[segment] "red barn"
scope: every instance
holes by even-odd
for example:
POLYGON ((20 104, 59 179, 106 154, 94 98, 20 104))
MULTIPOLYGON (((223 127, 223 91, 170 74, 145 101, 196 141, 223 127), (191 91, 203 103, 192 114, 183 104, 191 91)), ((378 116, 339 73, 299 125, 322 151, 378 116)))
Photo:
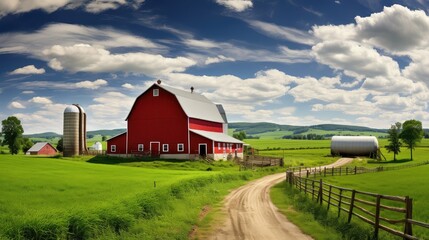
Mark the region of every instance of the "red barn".
POLYGON ((228 126, 225 112, 222 105, 216 105, 202 95, 189 91, 185 91, 158 84, 154 84, 136 99, 127 118, 127 131, 108 140, 107 141, 107 154, 111 155, 128 156, 149 154, 155 157, 182 159, 191 159, 199 157, 206 157, 217 160, 234 157, 243 158, 243 142, 227 135, 228 126))
POLYGON ((35 144, 26 152, 26 155, 55 155, 57 152, 56 148, 51 145, 50 143, 46 142, 39 142, 35 144))

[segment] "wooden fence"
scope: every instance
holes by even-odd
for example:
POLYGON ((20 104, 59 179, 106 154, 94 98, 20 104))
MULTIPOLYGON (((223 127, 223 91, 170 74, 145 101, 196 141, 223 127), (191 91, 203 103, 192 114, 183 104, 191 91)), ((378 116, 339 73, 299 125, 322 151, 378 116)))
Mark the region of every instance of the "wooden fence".
POLYGON ((300 176, 311 177, 322 176, 326 177, 327 176, 334 176, 351 175, 376 172, 396 170, 414 167, 425 165, 429 165, 429 161, 418 162, 418 163, 402 165, 398 166, 379 166, 374 168, 356 167, 358 166, 352 167, 292 167, 287 169, 287 171, 291 171, 300 176))
POLYGON ((239 160, 239 163, 242 167, 247 168, 259 167, 276 166, 283 166, 284 164, 283 158, 270 157, 266 156, 252 155, 246 155, 243 160, 239 160))
POLYGON ((311 195, 311 198, 321 205, 326 204, 328 209, 336 209, 339 218, 341 213, 345 213, 349 223, 354 219, 358 219, 374 227, 374 236, 377 240, 380 229, 404 239, 419 239, 413 235, 413 225, 419 226, 425 228, 429 228, 429 224, 412 219, 413 205, 413 200, 407 196, 392 196, 366 192, 336 186, 324 183, 322 179, 316 180, 309 178, 301 177, 292 171, 288 171, 286 179, 288 183, 307 195, 311 195))

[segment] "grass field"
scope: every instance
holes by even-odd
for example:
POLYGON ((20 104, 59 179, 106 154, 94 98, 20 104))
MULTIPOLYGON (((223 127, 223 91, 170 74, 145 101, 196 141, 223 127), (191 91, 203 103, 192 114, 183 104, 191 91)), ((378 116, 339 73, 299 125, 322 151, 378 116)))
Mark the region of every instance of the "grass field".
MULTIPOLYGON (((387 195, 410 196, 413 200, 413 219, 429 223, 429 202, 427 201, 429 198, 429 193, 427 185, 429 178, 429 165, 419 167, 411 168, 401 170, 372 173, 357 175, 352 175, 340 177, 328 177, 323 180, 327 182, 339 186, 387 195)), ((429 229, 423 229, 419 227, 414 227, 414 232, 422 239, 429 239, 429 229)))
POLYGON ((266 174, 270 172, 238 172, 236 167, 226 165, 221 167, 223 171, 216 171, 216 166, 210 171, 201 171, 192 168, 199 165, 186 164, 178 167, 187 170, 170 170, 171 166, 153 163, 159 166, 150 168, 136 167, 128 167, 119 165, 91 164, 91 159, 72 158, 67 160, 19 155, 2 155, 0 163, 0 239, 7 237, 14 239, 77 239, 81 236, 103 239, 117 238, 120 231, 122 236, 129 234, 126 239, 153 239, 160 235, 162 239, 185 239, 193 224, 197 223, 198 215, 202 207, 220 201, 229 189, 243 184, 245 180, 266 174), (188 202, 195 203, 191 208, 188 202))

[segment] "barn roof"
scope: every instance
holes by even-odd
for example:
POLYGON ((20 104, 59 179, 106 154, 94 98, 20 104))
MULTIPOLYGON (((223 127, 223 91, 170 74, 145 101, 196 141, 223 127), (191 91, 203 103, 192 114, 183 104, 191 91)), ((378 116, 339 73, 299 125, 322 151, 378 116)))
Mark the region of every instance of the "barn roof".
POLYGON ((51 146, 52 148, 56 150, 57 149, 50 144, 51 143, 45 142, 39 142, 35 144, 26 152, 38 152, 47 144, 51 146))
POLYGON ((124 132, 119 134, 118 134, 108 139, 105 140, 108 141, 115 138, 125 134, 128 132, 124 132))
MULTIPOLYGON (((159 84, 153 84, 149 89, 154 86, 156 86, 165 90, 176 96, 177 100, 187 116, 193 118, 222 123, 226 123, 226 115, 224 120, 222 114, 216 105, 204 96, 200 94, 194 92, 186 91, 182 90, 159 84)), ((135 102, 130 112, 130 114, 135 104, 135 102)), ((141 95, 139 97, 146 93, 146 91, 141 95)), ((129 116, 128 114, 127 120, 129 116)))
POLYGON ((191 129, 190 131, 204 137, 218 142, 233 143, 238 143, 243 144, 243 142, 228 135, 223 133, 213 132, 204 131, 200 130, 193 130, 191 129))

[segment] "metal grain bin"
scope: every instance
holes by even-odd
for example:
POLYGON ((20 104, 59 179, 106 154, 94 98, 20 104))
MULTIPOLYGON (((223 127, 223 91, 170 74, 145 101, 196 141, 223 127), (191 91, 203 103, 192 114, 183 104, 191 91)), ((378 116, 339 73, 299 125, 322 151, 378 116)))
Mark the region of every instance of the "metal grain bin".
POLYGON ((331 140, 331 154, 336 155, 362 156, 369 156, 377 153, 379 147, 377 138, 373 136, 333 136, 331 140))
POLYGON ((63 140, 63 156, 72 156, 81 155, 86 153, 86 115, 82 107, 76 104, 72 104, 74 105, 67 106, 64 112, 63 140))

